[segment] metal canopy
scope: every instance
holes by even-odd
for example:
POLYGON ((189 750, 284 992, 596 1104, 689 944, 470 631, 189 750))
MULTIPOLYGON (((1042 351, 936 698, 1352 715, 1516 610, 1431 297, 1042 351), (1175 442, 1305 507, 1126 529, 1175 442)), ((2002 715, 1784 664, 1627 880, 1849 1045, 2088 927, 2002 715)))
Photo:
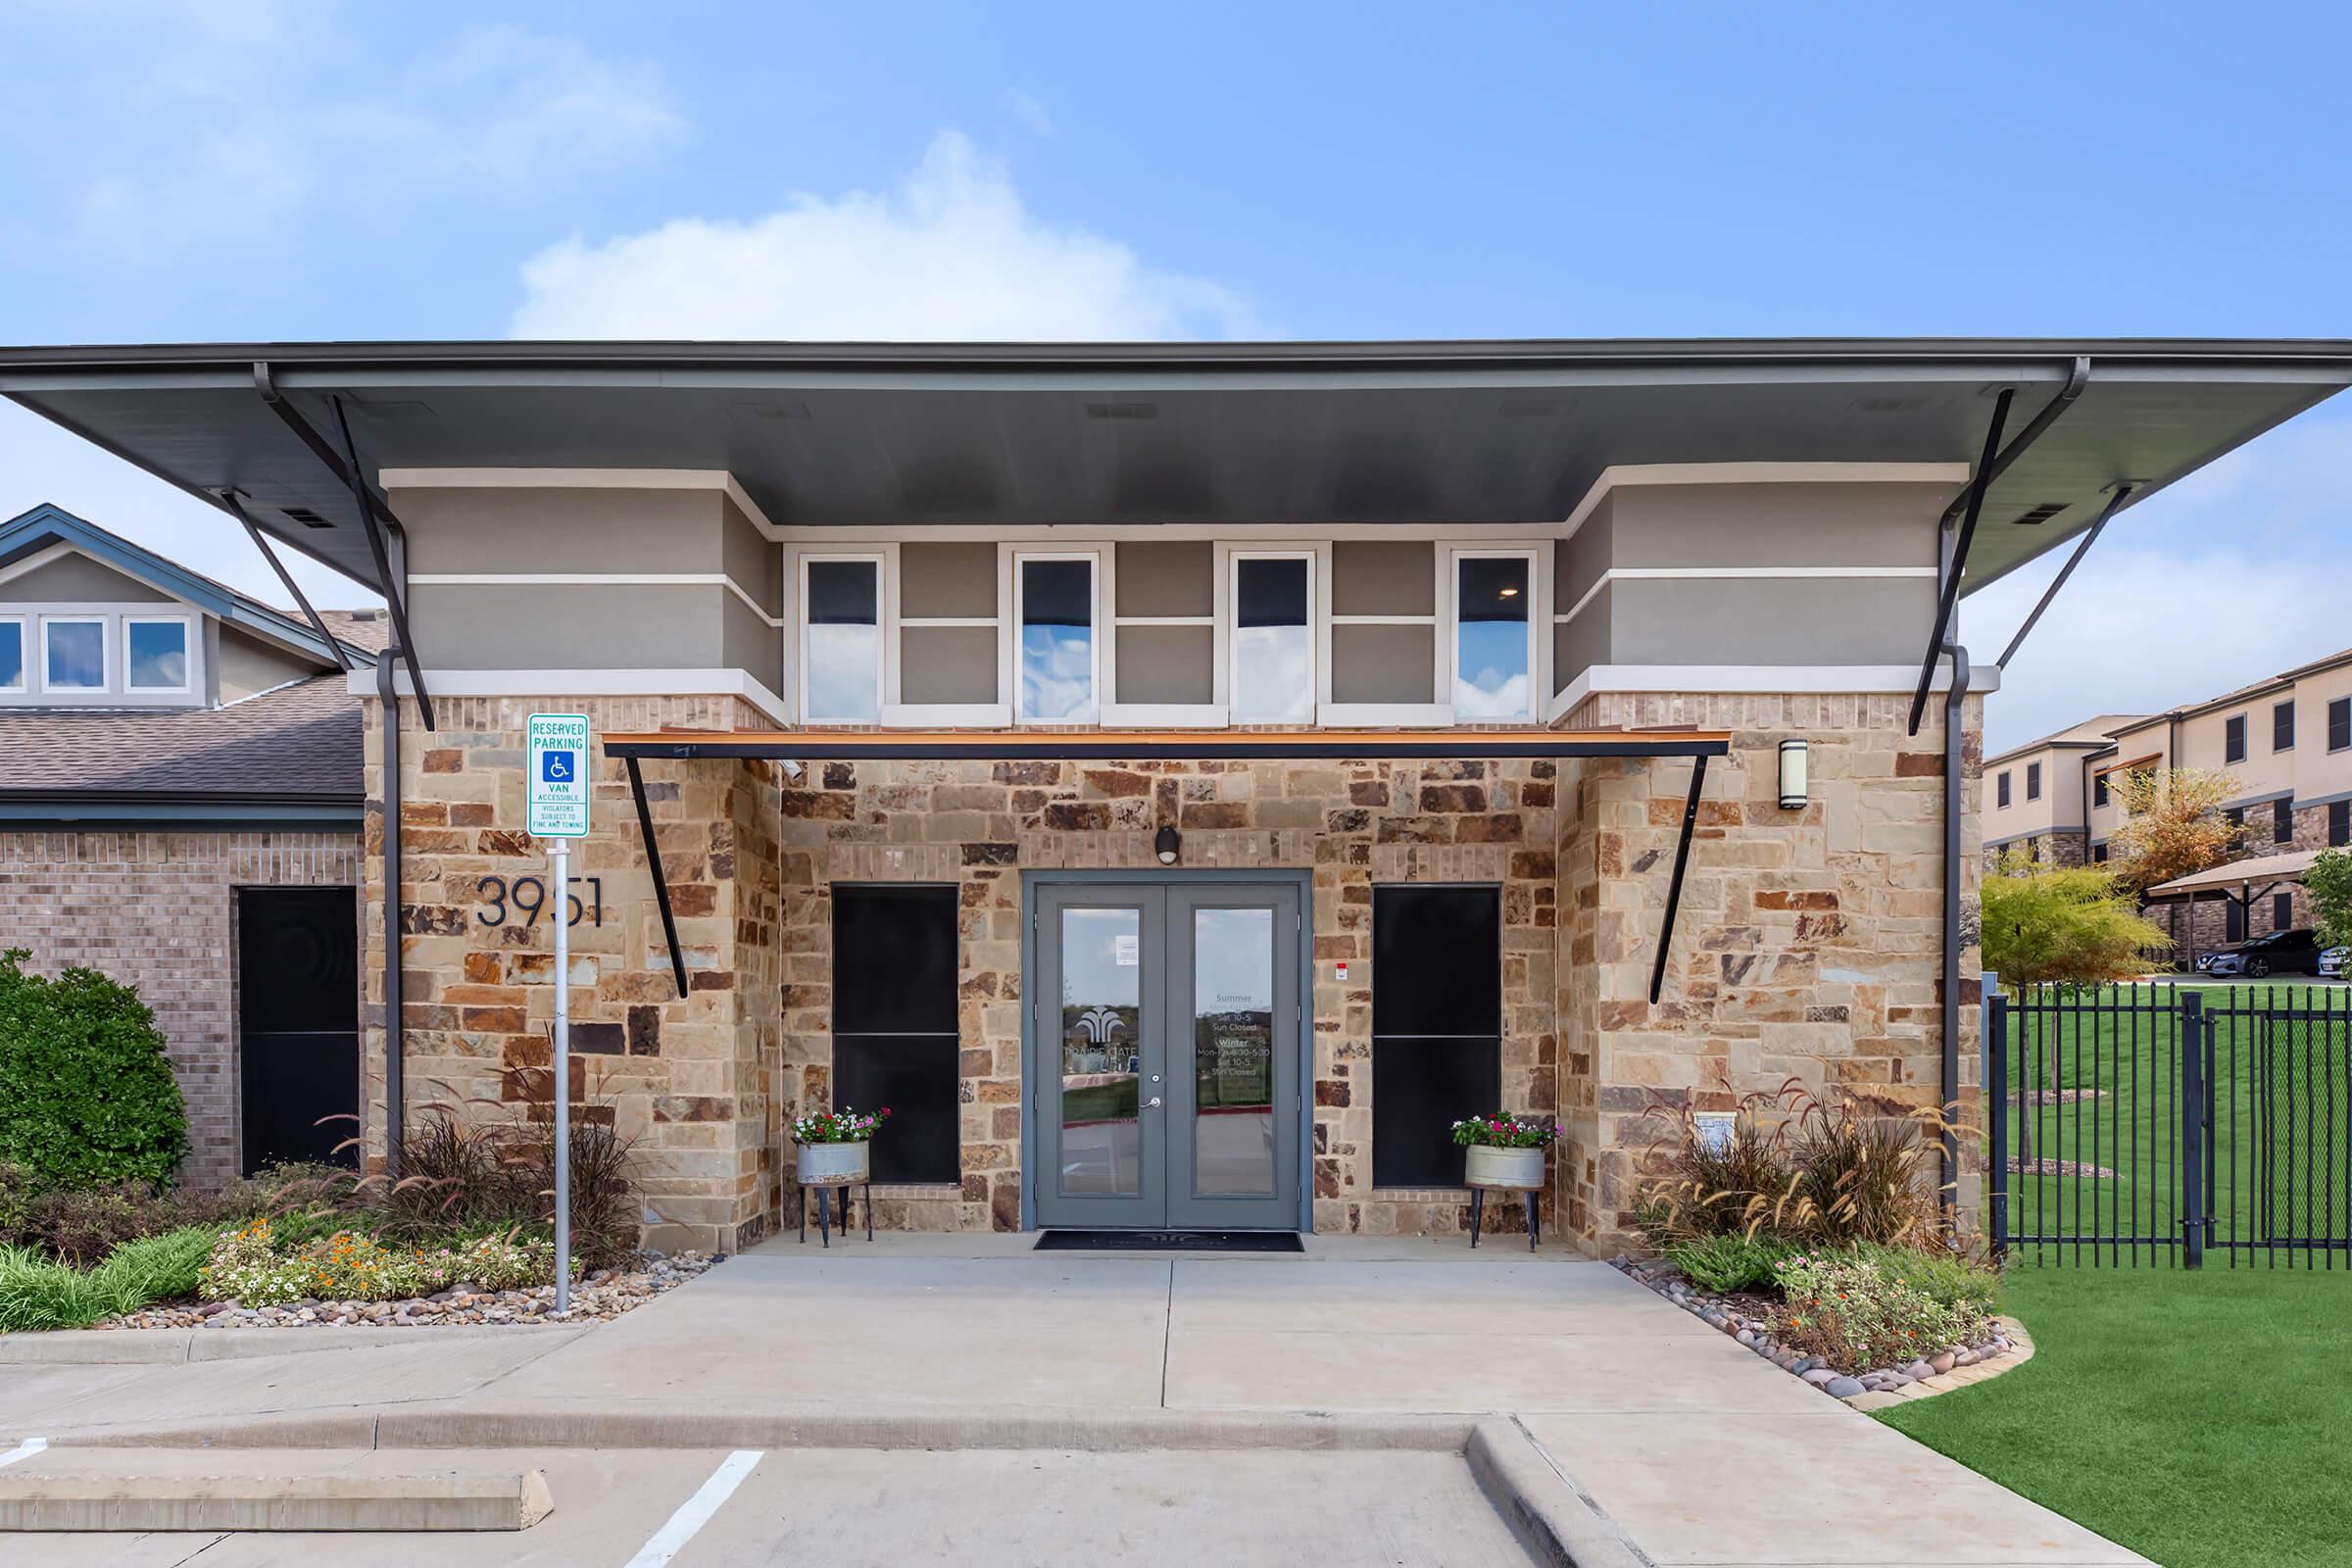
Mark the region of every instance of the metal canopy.
POLYGON ((651 467, 729 470, 775 524, 786 527, 1151 523, 1559 523, 1608 466, 1731 461, 1968 463, 1978 455, 1993 396, 2013 388, 2021 410, 2047 406, 2086 356, 2096 372, 2060 420, 1988 488, 1964 588, 1973 591, 2089 526, 2120 482, 2142 498, 2352 382, 2352 343, 2331 341, 1827 339, 1339 344, 915 345, 489 343, 212 345, 0 349, 0 392, 206 500, 235 488, 272 535, 381 589, 353 495, 253 393, 253 364, 267 360, 286 400, 318 429, 335 429, 330 398, 343 395, 356 444, 377 467, 651 467))
POLYGON ((1709 759, 1729 755, 1729 731, 1563 731, 1533 729, 1488 729, 1445 732, 1193 730, 1113 733, 1059 731, 744 731, 608 733, 602 742, 606 755, 623 760, 680 998, 688 996, 689 983, 641 769, 641 760, 749 759, 797 760, 1109 760, 1288 759, 1626 758, 1693 760, 1649 985, 1649 1001, 1659 1000, 1709 759))

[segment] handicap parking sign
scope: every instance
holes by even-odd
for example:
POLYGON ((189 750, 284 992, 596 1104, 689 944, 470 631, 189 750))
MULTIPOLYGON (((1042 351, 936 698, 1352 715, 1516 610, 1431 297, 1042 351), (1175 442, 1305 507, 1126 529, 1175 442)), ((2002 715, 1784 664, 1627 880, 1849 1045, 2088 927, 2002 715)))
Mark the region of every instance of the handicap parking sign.
POLYGON ((526 733, 529 763, 526 771, 527 793, 527 832, 536 837, 580 837, 588 833, 590 808, 588 771, 589 724, 585 715, 535 713, 528 716, 526 733))

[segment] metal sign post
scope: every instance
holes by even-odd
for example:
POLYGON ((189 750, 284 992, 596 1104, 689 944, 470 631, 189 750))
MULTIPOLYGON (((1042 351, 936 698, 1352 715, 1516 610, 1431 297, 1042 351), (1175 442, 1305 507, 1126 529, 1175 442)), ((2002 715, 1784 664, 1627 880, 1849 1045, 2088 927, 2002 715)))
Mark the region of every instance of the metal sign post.
POLYGON ((568 884, 568 841, 587 834, 590 814, 588 772, 589 724, 585 714, 530 714, 527 721, 527 831, 534 837, 552 838, 551 853, 555 960, 555 1018, 552 1047, 556 1292, 556 1313, 568 1314, 571 1258, 568 1050, 568 929, 570 918, 568 884))

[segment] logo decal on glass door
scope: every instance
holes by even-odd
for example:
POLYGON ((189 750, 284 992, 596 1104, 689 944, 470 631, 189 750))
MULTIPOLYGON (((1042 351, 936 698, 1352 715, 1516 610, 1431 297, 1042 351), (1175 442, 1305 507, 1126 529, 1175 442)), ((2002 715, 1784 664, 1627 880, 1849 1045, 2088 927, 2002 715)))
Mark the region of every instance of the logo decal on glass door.
POLYGON ((1124 1019, 1111 1008, 1099 1006, 1088 1009, 1081 1014, 1078 1021, 1081 1031, 1090 1044, 1106 1045, 1114 1034, 1125 1027, 1124 1019))

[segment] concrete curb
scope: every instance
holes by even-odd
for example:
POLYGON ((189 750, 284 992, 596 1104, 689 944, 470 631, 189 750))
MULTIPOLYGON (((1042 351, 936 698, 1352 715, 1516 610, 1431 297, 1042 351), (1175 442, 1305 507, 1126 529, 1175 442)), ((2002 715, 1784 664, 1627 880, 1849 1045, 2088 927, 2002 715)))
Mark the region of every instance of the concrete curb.
POLYGON ((440 1344, 465 1339, 541 1335, 579 1335, 589 1324, 531 1324, 486 1325, 460 1324, 379 1328, 339 1325, 287 1328, 69 1330, 0 1335, 0 1364, 178 1364, 405 1345, 422 1340, 440 1344))
POLYGON ((2013 1348, 1995 1360, 1982 1361, 1890 1390, 1869 1392, 1844 1398, 1843 1402, 1860 1412, 1871 1412, 1948 1393, 1995 1378, 2021 1367, 2033 1358, 2036 1350, 2030 1335, 2016 1319, 2004 1316, 1993 1319, 2001 1325, 2013 1348))
POLYGON ((1294 1451, 1462 1451, 1479 1418, 1468 1415, 1338 1415, 1329 1413, 1138 1411, 1112 1414, 1048 1409, 914 1409, 851 1411, 834 1405, 733 1411, 702 1405, 674 1408, 534 1405, 492 1407, 411 1404, 326 1414, 283 1414, 50 1434, 55 1447, 439 1449, 444 1448, 870 1448, 1139 1450, 1281 1448, 1294 1451))
POLYGON ((1653 1568, 1653 1562, 1590 1496, 1559 1470, 1531 1435, 1514 1420, 1494 1419, 1479 1422, 1470 1435, 1463 1455, 1482 1491, 1537 1562, 1550 1568, 1653 1568))
POLYGON ((27 1474, 0 1477, 0 1532, 172 1532, 204 1531, 320 1532, 520 1531, 538 1522, 553 1509, 544 1472, 532 1470, 518 1473, 467 1474, 452 1471, 371 1476, 343 1475, 27 1474))

